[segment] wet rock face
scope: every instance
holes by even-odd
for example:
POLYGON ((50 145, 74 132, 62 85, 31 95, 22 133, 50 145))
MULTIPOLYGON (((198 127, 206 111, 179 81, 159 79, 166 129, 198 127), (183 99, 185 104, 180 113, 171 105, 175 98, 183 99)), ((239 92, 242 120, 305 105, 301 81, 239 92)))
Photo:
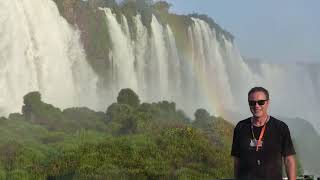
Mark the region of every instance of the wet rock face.
POLYGON ((58 8, 61 15, 65 18, 67 22, 75 28, 80 31, 80 38, 86 54, 88 62, 98 74, 102 77, 106 76, 105 72, 104 72, 108 65, 109 49, 110 49, 109 44, 108 30, 105 24, 105 16, 103 12, 98 10, 98 7, 110 6, 114 6, 115 2, 111 0, 110 1, 96 0, 85 1, 79 0, 54 0, 58 8))
POLYGON ((71 20, 71 18, 74 13, 74 6, 76 2, 75 0, 54 0, 55 4, 56 3, 59 10, 60 14, 66 18, 69 23, 73 24, 71 20))
POLYGON ((64 0, 63 3, 63 9, 65 14, 65 18, 70 21, 72 22, 75 18, 75 11, 74 13, 75 9, 74 6, 76 3, 76 1, 74 0, 64 0))

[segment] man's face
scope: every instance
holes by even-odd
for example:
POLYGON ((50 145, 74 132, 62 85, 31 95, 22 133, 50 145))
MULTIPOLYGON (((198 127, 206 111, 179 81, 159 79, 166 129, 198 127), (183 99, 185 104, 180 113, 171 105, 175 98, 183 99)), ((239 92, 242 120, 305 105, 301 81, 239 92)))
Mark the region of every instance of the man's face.
POLYGON ((252 112, 253 116, 259 118, 267 115, 267 112, 269 104, 269 100, 268 100, 263 92, 258 91, 258 92, 251 93, 248 98, 250 110, 252 112))

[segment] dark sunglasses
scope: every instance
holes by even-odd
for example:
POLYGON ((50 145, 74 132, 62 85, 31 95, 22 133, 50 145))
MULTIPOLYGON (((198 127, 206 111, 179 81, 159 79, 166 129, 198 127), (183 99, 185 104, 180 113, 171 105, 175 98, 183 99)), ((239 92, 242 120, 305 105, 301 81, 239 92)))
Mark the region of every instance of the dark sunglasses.
POLYGON ((265 100, 251 101, 249 99, 248 103, 249 101, 249 106, 255 106, 257 102, 259 106, 260 106, 264 105, 266 101, 267 101, 269 100, 265 100))

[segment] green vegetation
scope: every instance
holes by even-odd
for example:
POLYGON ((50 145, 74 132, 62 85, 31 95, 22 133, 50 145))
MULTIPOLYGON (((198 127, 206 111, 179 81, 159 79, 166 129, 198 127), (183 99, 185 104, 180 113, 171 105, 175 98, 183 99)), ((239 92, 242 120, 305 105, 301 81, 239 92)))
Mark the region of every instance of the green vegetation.
POLYGON ((42 102, 40 92, 31 92, 24 96, 23 101, 22 113, 11 113, 8 118, 0 117, 0 179, 169 179, 173 178, 186 179, 201 179, 224 178, 232 177, 232 160, 229 154, 231 142, 233 126, 221 118, 212 116, 204 109, 197 110, 195 114, 195 120, 190 121, 181 110, 177 110, 174 102, 165 101, 154 103, 141 103, 137 94, 130 89, 124 89, 119 92, 116 102, 109 106, 105 112, 96 112, 86 108, 69 108, 62 111, 52 105, 42 102))

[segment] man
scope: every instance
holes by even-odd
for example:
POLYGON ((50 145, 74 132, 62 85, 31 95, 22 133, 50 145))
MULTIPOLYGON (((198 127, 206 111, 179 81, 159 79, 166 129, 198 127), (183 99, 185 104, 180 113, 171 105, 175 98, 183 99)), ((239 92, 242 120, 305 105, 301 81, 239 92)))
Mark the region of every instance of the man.
POLYGON ((268 115, 267 111, 270 103, 269 94, 265 88, 261 87, 253 87, 248 94, 248 101, 251 112, 253 116, 239 122, 234 129, 233 141, 231 154, 234 158, 234 174, 236 179, 247 180, 282 180, 282 159, 284 162, 287 175, 289 180, 296 180, 296 165, 294 157, 295 153, 288 126, 283 122, 273 117, 268 115))

